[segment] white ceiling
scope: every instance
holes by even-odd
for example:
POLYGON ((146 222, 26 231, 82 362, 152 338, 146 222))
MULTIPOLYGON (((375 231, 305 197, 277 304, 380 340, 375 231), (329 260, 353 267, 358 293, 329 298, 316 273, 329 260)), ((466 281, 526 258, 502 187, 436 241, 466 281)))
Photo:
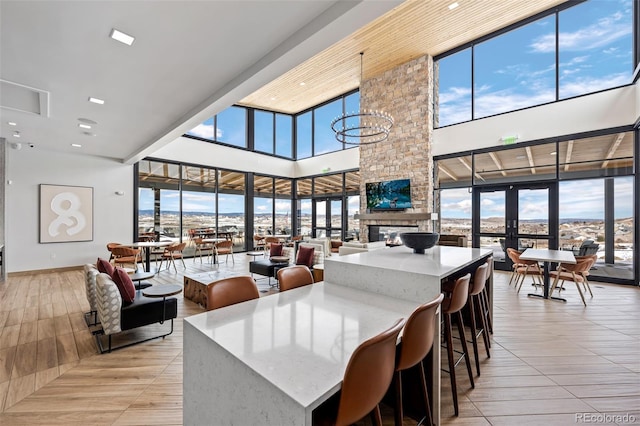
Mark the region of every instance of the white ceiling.
POLYGON ((280 111, 299 111, 358 87, 359 52, 367 51, 367 73, 377 74, 425 54, 437 54, 559 4, 566 0, 496 0, 488 1, 458 0, 461 6, 449 11, 450 0, 177 0, 48 0, 42 1, 0 0, 0 80, 0 105, 14 105, 21 92, 28 96, 22 106, 37 111, 48 108, 48 116, 0 108, 0 135, 10 143, 21 142, 24 149, 41 149, 110 157, 131 163, 150 155, 215 114, 236 103, 280 111), (108 38, 112 27, 137 37, 132 47, 108 38), (99 123, 90 130, 78 128, 81 118, 99 123), (88 103, 89 96, 105 99, 104 106, 88 103), (300 81, 308 82, 301 97, 300 81), (17 140, 12 134, 17 130, 22 136, 17 140), (36 92, 6 82, 27 86, 36 92), (15 128, 6 124, 11 121, 18 123, 15 128), (70 144, 81 144, 83 148, 73 148, 70 144))
MULTIPOLYGON (((39 90, 49 95, 49 117, 0 107, 0 135, 10 143, 21 142, 24 150, 32 143, 35 149, 62 151, 111 157, 128 162, 137 161, 165 144, 340 40, 399 4, 402 0, 328 1, 297 0, 293 1, 103 1, 2 1, 0 5, 0 79, 39 90), (107 37, 113 27, 137 37, 130 48, 107 37), (78 126, 80 117, 99 123, 90 130, 96 136, 86 136, 78 126), (105 99, 104 106, 88 103, 89 96, 105 99), (18 140, 12 135, 16 129, 22 134, 18 140), (72 143, 81 144, 82 148, 71 148, 72 143), (9 121, 19 123, 16 127, 8 126, 9 121)), ((9 105, 14 94, 4 83, 0 95, 0 105, 9 105)))

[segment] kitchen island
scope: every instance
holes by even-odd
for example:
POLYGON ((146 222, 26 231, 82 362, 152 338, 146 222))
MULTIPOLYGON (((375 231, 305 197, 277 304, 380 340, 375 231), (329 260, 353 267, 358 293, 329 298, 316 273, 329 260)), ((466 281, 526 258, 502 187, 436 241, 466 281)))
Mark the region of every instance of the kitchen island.
MULTIPOLYGON (((399 318, 407 318, 416 307, 439 294, 440 280, 461 274, 490 255, 489 250, 448 247, 433 248, 433 254, 417 255, 402 247, 325 259, 325 281, 186 318, 184 324, 183 418, 186 425, 213 424, 311 425, 313 410, 338 391, 350 356, 360 343, 390 327, 399 318), (385 286, 396 286, 396 290, 385 290, 385 286), (336 270, 343 270, 341 276, 336 277, 336 270), (390 256, 392 261, 380 260, 390 256), (453 253, 449 249, 462 250, 453 253)), ((439 345, 435 345, 431 368, 434 373, 434 389, 439 390, 439 345)), ((433 392, 434 421, 438 422, 439 392, 433 392)))

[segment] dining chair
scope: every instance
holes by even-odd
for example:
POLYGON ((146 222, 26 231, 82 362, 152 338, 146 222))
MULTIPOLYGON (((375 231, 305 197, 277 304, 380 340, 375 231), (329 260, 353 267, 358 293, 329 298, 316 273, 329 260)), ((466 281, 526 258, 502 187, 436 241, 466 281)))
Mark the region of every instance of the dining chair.
POLYGON ((396 363, 394 376, 395 386, 395 426, 402 426, 403 422, 402 381, 402 372, 417 365, 419 366, 419 372, 424 402, 427 425, 433 425, 432 414, 426 382, 426 378, 423 361, 433 346, 436 326, 437 311, 445 297, 441 293, 437 298, 416 308, 406 322, 402 332, 401 340, 397 347, 396 363))
POLYGON ((306 265, 293 265, 279 269, 277 273, 277 279, 280 291, 285 291, 314 283, 313 275, 310 270, 306 265))
POLYGON ((221 255, 226 255, 225 262, 228 262, 229 255, 231 255, 232 261, 235 265, 235 260, 233 254, 233 240, 225 240, 214 243, 213 248, 219 263, 221 255))
POLYGON ((138 270, 138 263, 142 264, 141 251, 140 249, 136 249, 129 247, 117 246, 112 248, 113 260, 115 266, 132 265, 134 270, 138 270))
POLYGON ((201 264, 202 262, 202 252, 204 251, 207 258, 213 255, 213 245, 210 244, 203 241, 203 238, 199 237, 193 237, 192 240, 195 245, 195 252, 193 258, 194 263, 197 255, 200 259, 201 264))
POLYGON ((507 248, 507 253, 514 265, 515 286, 518 294, 525 280, 526 276, 532 276, 533 285, 543 285, 542 279, 543 275, 543 272, 538 262, 534 260, 524 260, 520 257, 523 252, 511 248, 507 248))
POLYGON ((110 253, 109 262, 112 262, 114 258, 113 252, 112 250, 113 248, 121 245, 121 243, 113 242, 106 244, 106 246, 107 248, 110 253))
POLYGON ((265 247, 264 245, 265 253, 268 253, 270 250, 272 244, 279 244, 280 242, 280 238, 271 236, 266 236, 264 242, 265 240, 265 247))
POLYGON ((264 249, 265 243, 265 237, 260 235, 257 235, 257 234, 253 236, 254 249, 264 249))
POLYGON ((404 325, 404 319, 399 319, 391 327, 361 343, 352 354, 346 367, 340 392, 336 397, 314 411, 312 424, 317 425, 329 425, 344 426, 353 424, 370 414, 374 425, 381 426, 382 422, 379 406, 391 383, 395 371, 396 345, 398 336, 404 325))
POLYGON ((587 288, 593 297, 586 277, 589 270, 594 265, 598 255, 590 255, 588 256, 576 256, 576 264, 560 264, 556 270, 549 273, 549 276, 554 278, 554 280, 550 292, 551 295, 558 285, 558 282, 561 281, 561 288, 565 281, 570 281, 574 282, 584 305, 587 306, 585 298, 581 286, 582 284, 587 292, 587 288))
POLYGON ((255 280, 249 276, 237 276, 218 280, 207 286, 207 298, 206 309, 208 311, 224 307, 238 303, 259 298, 259 292, 255 280))
POLYGON ((167 263, 167 269, 169 269, 171 263, 173 266, 175 271, 177 272, 177 268, 175 264, 175 259, 181 259, 184 268, 186 268, 186 264, 184 263, 183 252, 186 246, 187 242, 180 243, 176 242, 164 248, 164 251, 160 258, 160 262, 159 271, 162 267, 162 264, 166 259, 167 263))

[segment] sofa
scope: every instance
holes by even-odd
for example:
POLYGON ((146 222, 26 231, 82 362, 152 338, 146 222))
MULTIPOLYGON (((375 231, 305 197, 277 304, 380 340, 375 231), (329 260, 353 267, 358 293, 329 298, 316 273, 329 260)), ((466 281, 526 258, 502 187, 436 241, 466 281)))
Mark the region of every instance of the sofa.
POLYGON ((368 252, 368 251, 381 249, 386 247, 386 243, 383 241, 379 241, 375 242, 364 243, 358 242, 344 242, 339 248, 339 255, 341 256, 356 253, 368 252))
POLYGON ((439 239, 437 244, 443 246, 467 247, 467 237, 463 235, 445 234, 440 234, 439 239))
POLYGON ((142 290, 135 291, 134 301, 128 304, 124 303, 119 289, 111 276, 105 273, 99 273, 96 278, 96 301, 97 315, 102 328, 94 334, 101 353, 108 352, 150 340, 170 335, 173 331, 173 319, 177 317, 177 299, 172 297, 164 298, 150 298, 142 295, 142 290), (164 323, 165 320, 171 320, 171 327, 169 332, 116 347, 112 347, 112 336, 128 330, 156 323, 164 323), (100 336, 103 335, 108 336, 108 347, 104 349, 100 336))

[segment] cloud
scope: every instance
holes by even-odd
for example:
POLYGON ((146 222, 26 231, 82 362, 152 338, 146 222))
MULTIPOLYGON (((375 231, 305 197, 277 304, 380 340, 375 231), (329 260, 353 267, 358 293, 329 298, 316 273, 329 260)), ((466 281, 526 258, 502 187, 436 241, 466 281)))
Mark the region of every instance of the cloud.
POLYGON ((576 76, 576 78, 572 80, 565 78, 572 73, 565 75, 564 73, 561 77, 560 88, 560 98, 566 98, 593 92, 600 90, 624 85, 630 83, 631 75, 628 73, 624 73, 612 74, 600 77, 587 76, 583 77, 576 76))
POLYGON ((197 126, 188 132, 187 133, 191 135, 203 138, 210 139, 212 138, 214 132, 213 130, 213 126, 212 124, 208 124, 202 123, 197 126))
MULTIPOLYGON (((572 32, 564 31, 559 33, 559 47, 561 52, 566 51, 587 51, 603 47, 630 35, 632 32, 632 26, 627 22, 622 20, 626 17, 621 13, 617 12, 607 17, 603 18, 592 24, 572 32)), ((531 44, 530 47, 534 53, 546 53, 555 52, 556 46, 555 33, 549 33, 536 38, 531 44)))

